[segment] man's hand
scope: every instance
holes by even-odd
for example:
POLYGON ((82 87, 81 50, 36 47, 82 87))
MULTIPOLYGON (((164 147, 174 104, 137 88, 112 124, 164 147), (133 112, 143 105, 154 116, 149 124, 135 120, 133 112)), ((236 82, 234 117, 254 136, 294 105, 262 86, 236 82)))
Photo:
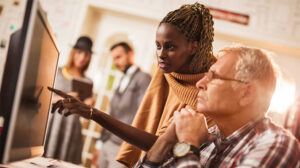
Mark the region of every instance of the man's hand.
POLYGON ((162 162, 164 160, 169 157, 170 152, 175 144, 178 142, 175 132, 175 124, 173 121, 171 125, 169 125, 169 126, 164 134, 160 136, 148 152, 146 160, 151 162, 158 163, 162 162))
POLYGON ((200 113, 197 113, 191 109, 187 110, 182 108, 180 112, 176 111, 175 110, 174 117, 176 128, 176 135, 178 139, 179 142, 187 142, 192 144, 197 147, 200 147, 200 145, 207 141, 208 137, 208 130, 206 121, 204 115, 200 113))

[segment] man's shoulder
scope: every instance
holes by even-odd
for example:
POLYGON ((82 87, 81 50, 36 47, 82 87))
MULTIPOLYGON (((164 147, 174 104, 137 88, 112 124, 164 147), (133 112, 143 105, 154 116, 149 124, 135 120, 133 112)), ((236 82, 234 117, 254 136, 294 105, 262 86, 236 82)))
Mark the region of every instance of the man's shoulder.
POLYGON ((151 77, 150 76, 150 74, 145 72, 140 68, 138 67, 136 71, 136 74, 143 76, 151 77))
POLYGON ((133 79, 140 80, 150 80, 151 78, 150 74, 147 73, 143 71, 139 68, 135 71, 137 72, 133 75, 133 79))
POLYGON ((293 165, 299 164, 300 154, 300 147, 299 142, 290 132, 279 126, 273 123, 269 120, 265 120, 264 122, 257 125, 252 131, 255 135, 253 139, 249 141, 245 148, 247 153, 245 153, 245 157, 249 159, 243 159, 243 164, 250 163, 260 163, 264 165, 258 167, 293 167, 293 165), (257 162, 253 162, 253 158, 258 161, 257 162))
POLYGON ((262 144, 262 145, 273 144, 277 144, 283 147, 284 147, 290 144, 288 143, 293 143, 297 144, 298 150, 300 150, 299 147, 299 143, 297 139, 293 136, 291 132, 275 124, 269 119, 268 119, 264 121, 262 125, 258 125, 258 128, 255 129, 257 135, 255 139, 256 142, 262 144))

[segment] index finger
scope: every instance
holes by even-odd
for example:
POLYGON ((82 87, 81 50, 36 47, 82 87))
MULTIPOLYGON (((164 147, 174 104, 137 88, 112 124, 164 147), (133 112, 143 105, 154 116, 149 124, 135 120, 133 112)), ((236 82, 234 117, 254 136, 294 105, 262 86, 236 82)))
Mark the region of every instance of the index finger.
POLYGON ((64 98, 73 98, 73 97, 62 91, 57 89, 52 88, 48 86, 48 90, 50 90, 50 91, 55 93, 60 96, 64 98))

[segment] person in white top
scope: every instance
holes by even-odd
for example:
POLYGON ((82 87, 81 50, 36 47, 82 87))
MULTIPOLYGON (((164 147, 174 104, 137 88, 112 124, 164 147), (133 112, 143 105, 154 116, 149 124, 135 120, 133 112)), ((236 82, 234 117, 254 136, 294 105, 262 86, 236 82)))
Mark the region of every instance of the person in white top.
MULTIPOLYGON (((139 67, 134 64, 134 51, 127 43, 123 42, 119 42, 111 47, 110 52, 114 64, 118 70, 123 72, 124 74, 120 82, 119 87, 115 91, 111 102, 110 115, 125 123, 130 124, 131 123, 142 100, 145 92, 149 84, 151 79, 150 75, 141 71, 139 67)), ((115 158, 119 150, 122 140, 118 137, 112 134, 108 131, 104 129, 101 134, 100 138, 96 144, 96 149, 94 153, 93 165, 103 168, 112 168, 125 167, 116 161, 115 158)))

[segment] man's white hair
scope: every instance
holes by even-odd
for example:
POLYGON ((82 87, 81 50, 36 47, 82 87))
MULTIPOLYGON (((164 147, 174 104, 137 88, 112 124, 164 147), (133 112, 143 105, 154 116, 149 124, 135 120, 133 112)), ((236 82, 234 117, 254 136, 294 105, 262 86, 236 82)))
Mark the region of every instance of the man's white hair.
POLYGON ((277 67, 275 63, 273 61, 271 57, 272 53, 268 51, 262 49, 250 47, 240 44, 234 44, 224 48, 219 51, 220 55, 224 55, 227 53, 233 52, 239 55, 238 59, 239 58, 235 66, 236 73, 235 74, 235 78, 246 82, 250 82, 252 80, 257 80, 264 79, 269 76, 272 75, 277 78, 277 67))
MULTIPOLYGON (((234 44, 224 48, 220 50, 218 55, 222 56, 228 53, 233 53, 238 55, 238 59, 235 65, 235 79, 241 80, 245 82, 253 82, 251 81, 259 82, 263 90, 262 91, 265 98, 268 97, 269 101, 273 95, 276 85, 276 80, 278 75, 278 69, 276 65, 273 61, 271 57, 272 53, 262 49, 250 47, 240 44, 234 44)), ((237 83, 233 83, 233 88, 242 87, 237 83)))

